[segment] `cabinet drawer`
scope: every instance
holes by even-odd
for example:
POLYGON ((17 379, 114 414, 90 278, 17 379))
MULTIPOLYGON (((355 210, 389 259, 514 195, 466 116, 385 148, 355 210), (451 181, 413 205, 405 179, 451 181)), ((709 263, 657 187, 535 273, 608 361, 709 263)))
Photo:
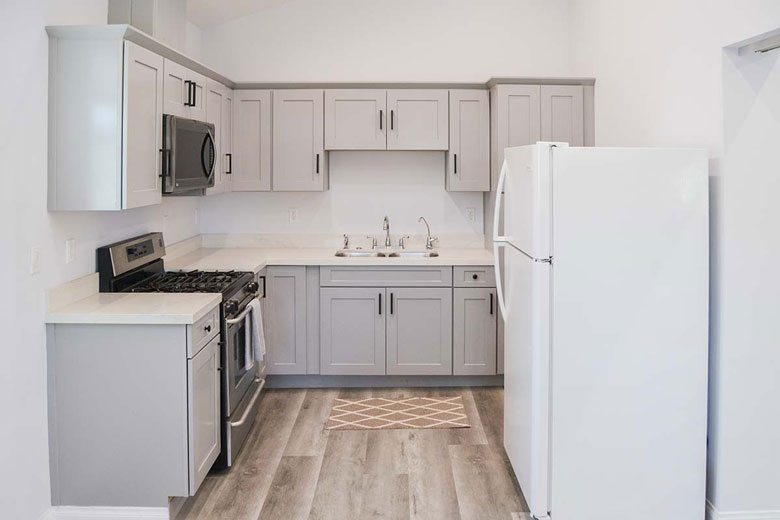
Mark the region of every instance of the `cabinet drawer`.
POLYGON ((455 287, 496 287, 494 266, 455 266, 453 275, 455 287))
POLYGON ((187 325, 187 354, 188 358, 192 358, 209 343, 210 340, 220 333, 220 317, 219 306, 216 306, 193 325, 187 325))
POLYGON ((320 270, 320 285, 324 287, 330 286, 353 287, 452 287, 452 268, 436 266, 364 267, 323 266, 320 270))

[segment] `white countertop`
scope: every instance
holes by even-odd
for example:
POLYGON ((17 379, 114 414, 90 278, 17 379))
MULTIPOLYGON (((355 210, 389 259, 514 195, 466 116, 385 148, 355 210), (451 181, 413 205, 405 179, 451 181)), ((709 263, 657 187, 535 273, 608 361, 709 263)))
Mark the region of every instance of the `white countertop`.
POLYGON ((58 324, 193 324, 221 302, 221 293, 97 293, 48 312, 46 322, 58 324))
POLYGON ((269 265, 300 265, 323 266, 343 265, 354 266, 460 266, 493 265, 494 259, 492 250, 481 248, 463 248, 437 249, 439 256, 430 258, 368 257, 335 257, 336 248, 200 248, 172 260, 165 259, 166 270, 239 270, 256 272, 269 265))

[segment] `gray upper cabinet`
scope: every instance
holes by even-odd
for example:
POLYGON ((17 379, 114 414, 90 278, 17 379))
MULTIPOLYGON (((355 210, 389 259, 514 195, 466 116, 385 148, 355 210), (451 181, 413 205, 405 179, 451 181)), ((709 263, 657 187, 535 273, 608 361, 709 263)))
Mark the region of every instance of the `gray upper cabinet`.
POLYGON ((495 292, 494 288, 455 288, 454 292, 453 315, 453 374, 458 375, 492 375, 496 373, 497 337, 497 315, 498 311, 495 292))
POLYGON ((541 90, 541 140, 546 141, 555 141, 566 142, 573 146, 583 146, 584 138, 583 86, 542 85, 541 90))
POLYGON ((305 266, 271 266, 267 268, 266 289, 266 316, 267 374, 307 374, 307 329, 306 270, 305 266))
POLYGON ((352 89, 350 90, 325 90, 324 114, 325 144, 325 150, 383 150, 387 149, 386 136, 387 125, 386 90, 352 89))
POLYGON ((222 105, 222 131, 219 139, 221 150, 220 162, 223 173, 223 191, 227 192, 232 191, 232 176, 233 156, 232 152, 233 142, 233 119, 234 91, 224 86, 224 97, 222 105))
POLYGON ((234 92, 232 122, 234 130, 232 141, 232 155, 228 162, 232 191, 270 191, 271 187, 271 90, 238 90, 234 92))
POLYGON ((490 120, 488 91, 475 90, 450 90, 449 95, 449 150, 447 154, 446 179, 446 187, 448 191, 490 191, 490 137, 489 132, 490 120))
POLYGON ((389 132, 387 136, 387 150, 447 150, 449 142, 448 135, 448 115, 449 107, 447 90, 427 89, 416 90, 406 89, 393 89, 387 91, 387 109, 389 113, 389 132))
POLYGON ((164 113, 202 121, 206 121, 206 99, 207 81, 206 77, 166 58, 164 62, 164 86, 163 93, 164 97, 163 108, 164 113))
POLYGON ((273 94, 273 178, 272 185, 274 191, 323 191, 327 189, 327 164, 323 136, 323 90, 276 90, 273 94))
POLYGON ((209 344, 188 361, 188 394, 189 468, 189 488, 192 494, 198 489, 220 452, 221 446, 221 425, 220 380, 219 370, 220 364, 219 334, 209 344))
POLYGON ((385 292, 385 288, 322 288, 320 292, 320 373, 331 375, 385 375, 385 317, 387 310, 385 292))
POLYGON ((387 288, 387 375, 452 375, 452 290, 441 288, 387 288))
POLYGON ((491 90, 491 167, 493 188, 496 185, 503 161, 503 150, 508 147, 521 146, 535 143, 541 139, 541 87, 537 85, 498 85, 491 90))

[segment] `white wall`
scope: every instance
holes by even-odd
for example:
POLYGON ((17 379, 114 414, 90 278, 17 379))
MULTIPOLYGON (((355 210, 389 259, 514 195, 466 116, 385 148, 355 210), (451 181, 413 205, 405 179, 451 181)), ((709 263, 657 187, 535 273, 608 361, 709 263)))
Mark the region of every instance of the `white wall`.
MULTIPOLYGON (((389 2, 378 0, 345 0, 325 2, 314 0, 290 0, 203 31, 204 61, 235 81, 393 81, 440 81, 483 82, 492 76, 560 76, 568 72, 568 21, 566 0, 497 0, 486 2, 459 0, 404 0, 389 2)), ((223 232, 238 229, 248 232, 380 233, 382 216, 389 215, 394 233, 419 233, 423 230, 416 220, 419 215, 426 215, 436 233, 483 233, 483 195, 448 193, 444 190, 444 153, 341 152, 330 154, 331 190, 315 194, 236 194, 203 201, 202 228, 203 232, 223 232), (300 208, 299 224, 289 225, 288 208, 300 208), (469 208, 475 208, 476 220, 468 221, 469 208)))
POLYGON ((777 330, 763 313, 777 313, 779 274, 764 263, 777 250, 776 235, 777 214, 761 204, 753 205, 771 194, 776 201, 780 192, 770 179, 777 174, 759 168, 747 176, 744 168, 723 169, 722 47, 780 26, 780 3, 772 0, 715 0, 704 5, 698 0, 621 1, 609 0, 570 0, 572 74, 596 76, 596 144, 602 146, 684 146, 708 148, 711 159, 711 272, 710 419, 708 469, 708 498, 720 512, 780 510, 778 428, 778 413, 760 408, 771 401, 776 409, 779 396, 777 383, 767 383, 765 370, 777 370, 777 330), (744 279, 754 298, 742 300, 745 289, 738 289, 744 279), (741 207, 753 207, 746 215, 738 216, 741 207), (750 237, 748 243, 734 239, 738 236, 750 237), (734 265, 726 264, 734 254, 734 265), (743 313, 756 316, 747 320, 743 313))
POLYGON ((201 231, 205 233, 239 232, 244 233, 313 233, 317 234, 340 233, 381 235, 383 216, 390 217, 392 235, 425 233, 424 225, 417 222, 419 216, 424 215, 437 235, 483 233, 482 193, 449 193, 444 190, 444 152, 330 152, 329 162, 330 176, 330 191, 323 193, 236 193, 205 198, 201 204, 201 231), (290 224, 288 213, 289 208, 297 209, 299 221, 290 224), (468 219, 468 208, 473 208, 474 222, 468 219))
POLYGON ((67 2, 36 0, 3 0, 0 21, 0 60, 9 72, 0 83, 0 151, 3 185, 0 190, 2 218, 1 275, 3 291, 1 312, 3 339, 0 345, 3 361, 0 365, 0 407, 3 417, 0 433, 0 517, 19 519, 36 519, 50 505, 46 404, 46 354, 44 316, 44 292, 46 288, 95 271, 95 246, 151 230, 164 230, 169 241, 181 240, 198 232, 197 202, 192 200, 167 201, 162 206, 119 213, 47 213, 46 208, 47 89, 48 40, 43 27, 47 24, 100 24, 106 21, 106 2, 102 0, 84 0, 67 2), (64 242, 68 237, 77 239, 76 262, 66 265, 64 261, 64 242), (41 249, 41 273, 30 275, 30 251, 33 246, 41 249))

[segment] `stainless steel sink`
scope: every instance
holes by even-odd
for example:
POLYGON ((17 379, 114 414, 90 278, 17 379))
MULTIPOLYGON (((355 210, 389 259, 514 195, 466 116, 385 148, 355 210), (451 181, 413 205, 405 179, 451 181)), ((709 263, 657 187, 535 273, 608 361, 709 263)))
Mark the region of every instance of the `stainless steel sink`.
POLYGON ((338 250, 335 254, 335 256, 340 257, 384 257, 389 255, 382 252, 370 250, 347 250, 341 249, 343 250, 338 250))
POLYGON ((396 251, 388 254, 387 256, 392 257, 422 258, 435 257, 439 257, 439 252, 434 250, 430 251, 396 251))

